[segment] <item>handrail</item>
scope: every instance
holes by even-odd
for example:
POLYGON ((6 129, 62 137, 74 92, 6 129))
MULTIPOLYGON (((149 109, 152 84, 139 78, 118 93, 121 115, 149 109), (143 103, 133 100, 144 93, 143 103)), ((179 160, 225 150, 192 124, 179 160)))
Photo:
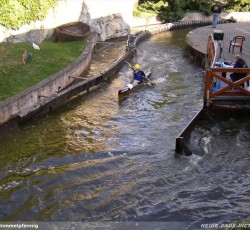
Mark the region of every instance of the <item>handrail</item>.
POLYGON ((241 86, 246 82, 250 81, 250 68, 232 68, 228 67, 228 68, 215 67, 215 60, 217 60, 219 55, 218 50, 219 46, 215 42, 212 35, 209 35, 208 40, 207 48, 206 69, 205 79, 204 100, 204 105, 208 107, 212 102, 215 97, 222 96, 230 96, 231 98, 235 96, 248 97, 250 96, 250 91, 241 86), (230 73, 238 73, 247 74, 244 78, 234 82, 225 77, 230 73))
POLYGON ((211 70, 207 70, 206 72, 205 91, 204 97, 206 101, 216 96, 250 96, 250 91, 246 90, 245 88, 241 87, 241 85, 250 80, 250 68, 212 68, 211 70), (235 82, 233 82, 223 77, 218 74, 219 72, 227 74, 228 73, 246 73, 245 77, 235 82), (213 90, 213 84, 216 83, 218 87, 213 90))
POLYGON ((214 67, 215 59, 216 55, 217 57, 217 53, 215 43, 212 35, 211 33, 208 37, 207 50, 206 58, 205 69, 210 69, 213 65, 214 67))

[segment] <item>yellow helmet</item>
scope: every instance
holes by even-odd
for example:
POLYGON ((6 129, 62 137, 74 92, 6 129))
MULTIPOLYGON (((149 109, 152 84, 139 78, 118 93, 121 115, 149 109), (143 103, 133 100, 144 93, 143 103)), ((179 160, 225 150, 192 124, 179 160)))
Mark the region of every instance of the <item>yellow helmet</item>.
POLYGON ((140 65, 139 64, 135 64, 134 68, 137 70, 140 70, 140 65))

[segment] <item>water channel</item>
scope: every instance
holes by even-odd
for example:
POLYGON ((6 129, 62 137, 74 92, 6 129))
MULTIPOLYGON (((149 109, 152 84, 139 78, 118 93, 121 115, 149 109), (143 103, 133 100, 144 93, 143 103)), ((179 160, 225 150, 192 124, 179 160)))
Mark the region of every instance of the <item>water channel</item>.
MULTIPOLYGON (((193 154, 189 156, 175 154, 175 138, 203 106, 203 77, 202 68, 193 62, 186 51, 185 34, 192 29, 184 29, 157 34, 138 45, 138 57, 134 57, 131 62, 140 64, 144 69, 153 66, 154 70, 152 76, 155 86, 147 86, 118 103, 117 93, 129 80, 132 71, 125 64, 112 80, 89 92, 76 97, 50 113, 39 116, 20 126, 8 125, 0 129, 0 221, 76 221, 109 223, 110 222, 131 222, 155 224, 163 229, 199 229, 202 223, 228 223, 249 217, 250 209, 249 204, 250 184, 249 175, 250 129, 249 114, 218 116, 214 114, 207 114, 207 119, 200 122, 190 136, 189 145, 193 154)), ((89 74, 94 74, 103 69, 105 65, 105 59, 115 59, 126 48, 122 46, 118 48, 112 44, 99 49, 94 55, 89 74)), ((147 229, 158 229, 152 226, 147 229)))

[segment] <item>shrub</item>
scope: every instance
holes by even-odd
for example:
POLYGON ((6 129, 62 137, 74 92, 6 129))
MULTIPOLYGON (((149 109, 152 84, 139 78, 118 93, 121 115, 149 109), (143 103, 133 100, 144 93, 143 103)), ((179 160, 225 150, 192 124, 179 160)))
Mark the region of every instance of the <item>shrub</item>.
POLYGON ((45 18, 50 8, 54 8, 59 0, 31 0, 33 1, 27 0, 1 0, 0 3, 0 24, 8 29, 12 28, 13 29, 17 29, 21 26, 25 24, 27 24, 33 21, 41 20, 45 18))
MULTIPOLYGON (((210 11, 213 1, 209 0, 139 0, 135 8, 134 12, 134 16, 141 17, 145 17, 149 15, 153 16, 158 15, 162 21, 170 22, 177 21, 182 18, 185 12, 198 12, 203 13, 206 15, 211 15, 211 11, 210 11)), ((223 11, 250 11, 250 0, 223 0, 223 11)))

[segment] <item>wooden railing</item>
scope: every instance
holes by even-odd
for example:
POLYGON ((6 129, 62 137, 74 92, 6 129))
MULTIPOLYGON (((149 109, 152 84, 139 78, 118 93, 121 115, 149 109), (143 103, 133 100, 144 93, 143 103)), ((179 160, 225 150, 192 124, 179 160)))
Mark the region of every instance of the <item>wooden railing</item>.
POLYGON ((207 51, 206 58, 205 69, 209 69, 213 66, 214 66, 215 59, 216 55, 216 48, 214 40, 212 35, 210 35, 208 36, 207 51))
POLYGON ((246 87, 248 82, 250 81, 250 68, 210 68, 212 69, 206 71, 205 91, 205 95, 204 96, 205 100, 208 100, 216 96, 250 96, 250 91, 246 88, 241 87, 243 83, 246 87), (235 82, 233 82, 224 77, 223 77, 219 74, 224 73, 226 76, 230 73, 246 73, 246 77, 243 78, 235 82))
POLYGON ((196 115, 192 120, 185 128, 176 139, 176 148, 175 146, 176 153, 184 153, 188 155, 192 153, 188 149, 187 142, 186 140, 189 134, 194 127, 196 123, 200 120, 207 110, 211 108, 238 109, 250 109, 250 92, 249 88, 243 88, 242 84, 247 87, 250 80, 250 68, 227 68, 215 67, 215 63, 218 66, 215 60, 219 60, 221 63, 221 43, 219 42, 215 43, 212 34, 208 38, 207 50, 205 68, 205 75, 204 98, 204 105, 202 109, 196 115), (230 78, 230 73, 237 73, 246 74, 245 77, 233 83, 230 78))
POLYGON ((220 59, 219 49, 220 47, 215 42, 212 35, 209 35, 208 40, 207 48, 206 63, 205 67, 206 69, 205 76, 204 99, 204 105, 208 106, 212 102, 214 98, 217 98, 221 96, 226 96, 229 101, 233 99, 234 97, 241 98, 245 97, 246 98, 250 96, 250 90, 249 86, 250 76, 250 68, 238 68, 226 67, 228 68, 215 67, 215 60, 220 59), (231 81, 230 76, 231 73, 247 74, 245 77, 235 82, 231 81))

